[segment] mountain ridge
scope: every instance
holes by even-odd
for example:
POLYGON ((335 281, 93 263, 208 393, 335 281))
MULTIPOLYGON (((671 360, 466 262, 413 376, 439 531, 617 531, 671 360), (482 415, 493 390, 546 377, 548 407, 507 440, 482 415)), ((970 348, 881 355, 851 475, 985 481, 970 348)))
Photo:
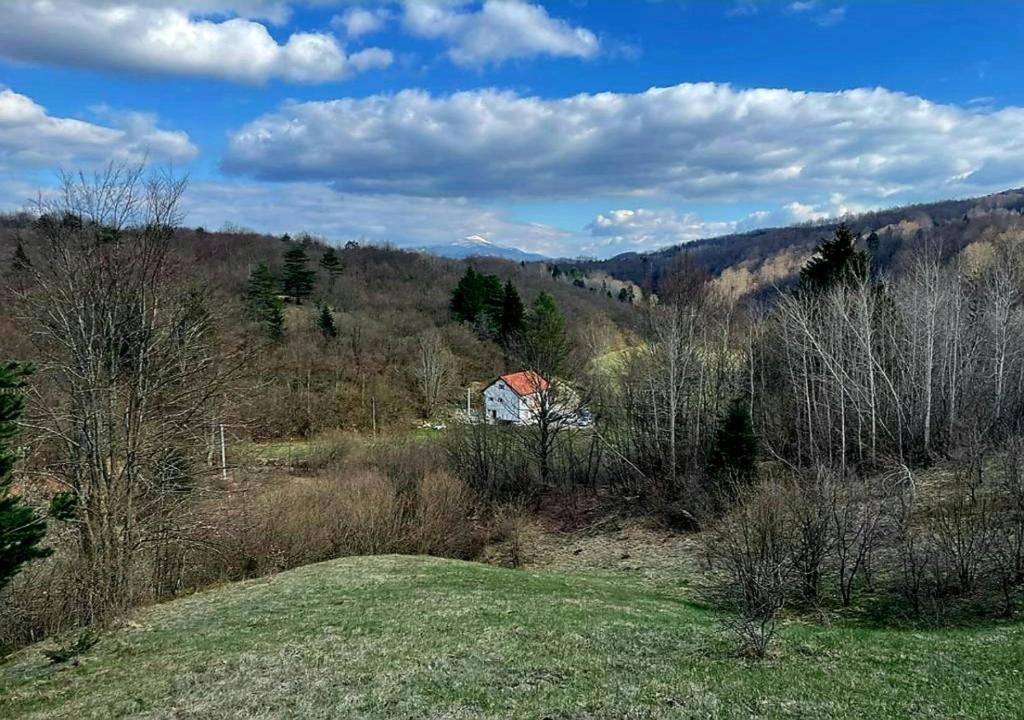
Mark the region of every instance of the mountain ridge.
POLYGON ((452 243, 418 247, 414 251, 436 256, 457 259, 465 259, 471 257, 494 257, 517 261, 533 262, 546 261, 549 257, 536 253, 532 253, 515 247, 498 245, 479 235, 471 235, 452 243))
POLYGON ((753 230, 697 240, 644 253, 623 253, 604 260, 589 260, 576 263, 584 272, 604 272, 613 277, 656 291, 660 281, 678 257, 684 255, 711 277, 740 285, 737 289, 742 292, 755 291, 768 285, 785 285, 794 281, 801 266, 822 240, 829 236, 840 223, 845 223, 864 240, 873 233, 878 245, 873 253, 876 270, 898 271, 906 266, 918 250, 930 243, 945 261, 979 240, 990 240, 1008 233, 1024 233, 1024 188, 1012 188, 982 196, 914 204, 824 220, 819 222, 753 230))

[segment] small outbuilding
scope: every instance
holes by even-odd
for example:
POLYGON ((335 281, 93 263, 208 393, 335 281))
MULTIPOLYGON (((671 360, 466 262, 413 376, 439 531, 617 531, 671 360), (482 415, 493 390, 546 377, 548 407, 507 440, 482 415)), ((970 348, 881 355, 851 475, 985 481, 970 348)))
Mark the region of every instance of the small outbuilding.
POLYGON ((502 375, 484 389, 484 402, 485 422, 490 423, 508 423, 520 425, 533 423, 540 401, 540 394, 552 387, 546 379, 534 371, 521 371, 502 375))

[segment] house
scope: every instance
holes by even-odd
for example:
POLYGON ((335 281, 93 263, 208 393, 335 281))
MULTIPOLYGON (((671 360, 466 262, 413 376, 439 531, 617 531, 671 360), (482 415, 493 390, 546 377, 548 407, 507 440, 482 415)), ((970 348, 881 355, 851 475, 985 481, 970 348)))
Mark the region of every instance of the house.
POLYGON ((523 371, 502 375, 484 389, 484 416, 487 423, 505 422, 515 424, 527 424, 532 423, 539 404, 540 395, 551 387, 547 380, 534 371, 523 371))

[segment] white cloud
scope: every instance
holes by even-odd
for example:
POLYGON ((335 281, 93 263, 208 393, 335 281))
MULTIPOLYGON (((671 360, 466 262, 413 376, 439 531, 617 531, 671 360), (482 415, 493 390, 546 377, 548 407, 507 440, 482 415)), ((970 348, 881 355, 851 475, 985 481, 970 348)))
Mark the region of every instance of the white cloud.
POLYGON ((846 6, 841 6, 829 9, 815 19, 816 23, 823 27, 829 27, 837 24, 845 20, 846 14, 846 6))
POLYGON ((760 11, 756 0, 736 0, 726 12, 726 16, 731 17, 743 17, 757 15, 760 11))
POLYGON ((577 238, 574 234, 550 226, 512 221, 496 210, 476 206, 464 200, 345 194, 315 183, 290 183, 275 185, 252 183, 198 182, 190 185, 183 200, 187 224, 215 229, 228 222, 273 233, 308 231, 338 242, 349 240, 390 244, 412 248, 446 244, 476 235, 496 244, 554 256, 567 252, 577 238))
POLYGON ((587 227, 592 240, 581 248, 584 252, 602 256, 625 252, 644 252, 703 239, 761 228, 778 227, 810 222, 817 222, 864 212, 873 208, 848 202, 842 193, 832 193, 827 201, 816 205, 792 201, 772 210, 755 211, 738 220, 708 221, 691 212, 679 212, 670 208, 651 208, 621 209, 599 214, 587 227))
POLYGON ((660 208, 656 209, 639 208, 635 209, 620 209, 600 214, 586 227, 594 240, 583 248, 585 252, 601 255, 605 255, 631 251, 641 252, 734 232, 738 224, 733 221, 704 221, 693 213, 679 213, 671 209, 660 208))
POLYGON ((704 83, 652 89, 638 94, 603 93, 548 100, 488 89, 437 97, 416 89, 364 98, 287 104, 230 134, 224 165, 227 171, 267 180, 328 180, 344 191, 433 196, 565 198, 638 196, 777 204, 834 191, 862 203, 952 196, 1024 183, 1024 109, 1015 106, 986 114, 879 88, 827 93, 769 89, 737 89, 727 85, 704 83))
POLYGON ((485 0, 479 9, 468 9, 466 3, 441 0, 406 0, 402 24, 408 32, 419 37, 447 39, 452 45, 447 54, 457 64, 475 66, 540 55, 589 59, 595 57, 600 49, 600 41, 592 31, 550 16, 544 7, 519 0, 485 0))
POLYGON ((140 162, 144 160, 186 162, 192 160, 199 153, 185 133, 158 129, 155 116, 142 113, 105 111, 110 125, 101 125, 70 118, 53 117, 41 106, 28 97, 4 88, 0 93, 0 170, 66 167, 77 169, 111 161, 140 162))
POLYGON ((351 7, 341 14, 333 18, 331 22, 332 26, 343 29, 348 37, 355 38, 381 30, 390 18, 390 12, 385 8, 375 8, 351 7))
POLYGON ((847 6, 837 6, 827 7, 819 0, 798 0, 786 6, 786 11, 795 14, 803 14, 821 27, 829 27, 837 24, 846 19, 847 6))
POLYGON ((271 21, 283 21, 287 16, 289 4, 255 0, 174 0, 157 2, 98 0, 31 0, 0 3, 0 55, 14 61, 92 68, 215 77, 236 82, 260 83, 274 77, 307 84, 339 79, 355 72, 391 64, 391 53, 375 48, 349 56, 333 35, 298 31, 279 44, 262 24, 249 18, 266 16, 271 21))

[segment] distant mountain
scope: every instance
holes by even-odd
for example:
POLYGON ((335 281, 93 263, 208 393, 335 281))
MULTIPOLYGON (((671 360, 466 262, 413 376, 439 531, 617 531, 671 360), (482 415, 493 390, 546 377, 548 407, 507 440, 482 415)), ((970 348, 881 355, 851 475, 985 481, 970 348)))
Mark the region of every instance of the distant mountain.
MULTIPOLYGON (((820 222, 766 229, 700 240, 647 253, 624 253, 608 259, 579 262, 575 267, 587 274, 603 272, 615 278, 657 291, 662 279, 673 272, 673 266, 682 255, 712 278, 740 293, 752 293, 795 282, 800 268, 820 241, 831 236, 840 218, 820 222)), ((991 242, 1005 236, 1024 237, 1024 187, 979 197, 925 203, 868 212, 842 218, 867 246, 869 237, 873 247, 873 265, 876 270, 899 273, 925 248, 946 260, 974 244, 991 242)))
POLYGON ((517 248, 497 245, 478 235, 472 235, 446 245, 437 245, 417 248, 417 251, 438 256, 459 259, 475 256, 502 258, 517 261, 541 261, 549 259, 542 255, 521 250, 517 248))

